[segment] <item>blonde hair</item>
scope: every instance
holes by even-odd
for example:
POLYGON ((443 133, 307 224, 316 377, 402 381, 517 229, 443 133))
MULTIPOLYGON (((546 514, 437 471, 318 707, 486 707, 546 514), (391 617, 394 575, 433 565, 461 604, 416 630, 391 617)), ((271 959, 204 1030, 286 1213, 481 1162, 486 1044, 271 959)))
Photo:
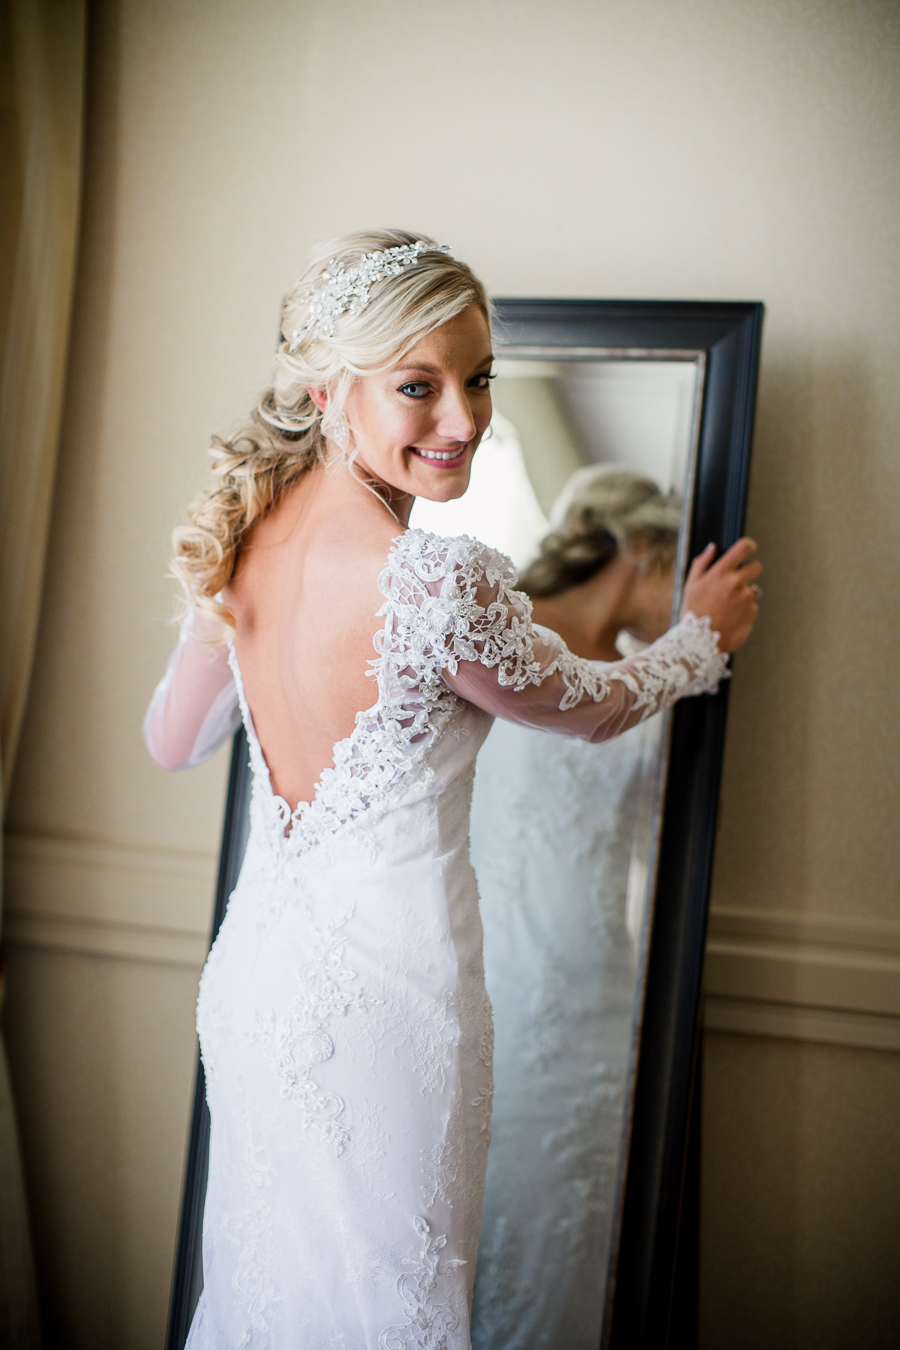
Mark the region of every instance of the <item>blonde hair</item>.
POLYGON ((402 230, 385 229, 354 233, 315 249, 306 270, 285 298, 272 386, 262 395, 248 423, 228 440, 213 436, 211 453, 216 484, 188 508, 189 524, 173 531, 170 571, 181 585, 185 602, 217 621, 216 641, 228 641, 235 632, 233 612, 216 597, 231 578, 245 536, 313 466, 326 463, 326 440, 338 446, 341 462, 349 468, 356 457, 345 415, 346 400, 357 377, 390 366, 432 331, 475 304, 491 324, 490 302, 483 286, 466 264, 438 250, 434 240, 402 230), (312 293, 332 259, 341 269, 357 266, 368 253, 420 242, 435 246, 394 276, 383 277, 372 286, 367 304, 358 314, 344 313, 335 319, 333 335, 305 331, 312 293), (309 395, 312 388, 327 391, 327 409, 322 414, 309 395))
POLYGON ((520 587, 533 597, 550 597, 586 581, 605 567, 619 551, 633 550, 641 554, 642 567, 666 570, 675 563, 682 505, 674 493, 663 494, 654 481, 627 468, 616 466, 587 466, 572 475, 550 514, 555 530, 542 541, 540 554, 521 577, 520 587))

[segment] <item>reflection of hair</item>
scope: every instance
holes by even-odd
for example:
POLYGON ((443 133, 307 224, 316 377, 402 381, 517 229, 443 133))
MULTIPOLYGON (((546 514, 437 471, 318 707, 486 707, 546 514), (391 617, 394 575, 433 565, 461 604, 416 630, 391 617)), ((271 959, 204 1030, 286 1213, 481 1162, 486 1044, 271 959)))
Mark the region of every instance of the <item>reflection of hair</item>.
POLYGON ((584 582, 606 566, 620 549, 640 551, 645 566, 669 569, 675 561, 681 513, 680 500, 672 493, 664 494, 653 481, 626 468, 613 466, 590 466, 573 473, 556 504, 551 519, 556 529, 542 541, 541 552, 520 579, 520 587, 533 597, 552 596, 584 582))
POLYGON ((182 586, 189 603, 221 622, 223 639, 234 633, 233 613, 214 598, 230 579, 243 538, 314 464, 325 460, 325 438, 335 441, 348 464, 354 457, 344 413, 347 397, 358 375, 391 364, 430 332, 475 304, 490 322, 490 306, 484 287, 465 264, 438 250, 424 252, 396 275, 379 278, 371 287, 366 306, 357 314, 347 311, 336 318, 332 337, 304 331, 312 289, 319 285, 331 259, 344 269, 356 266, 370 252, 417 243, 423 236, 387 229, 352 234, 316 249, 304 274, 286 296, 282 313, 282 337, 275 360, 273 387, 264 393, 248 424, 227 441, 213 437, 213 471, 218 483, 189 509, 190 525, 174 530, 171 570, 182 586), (310 388, 326 388, 329 398, 326 414, 322 415, 309 396, 310 388))

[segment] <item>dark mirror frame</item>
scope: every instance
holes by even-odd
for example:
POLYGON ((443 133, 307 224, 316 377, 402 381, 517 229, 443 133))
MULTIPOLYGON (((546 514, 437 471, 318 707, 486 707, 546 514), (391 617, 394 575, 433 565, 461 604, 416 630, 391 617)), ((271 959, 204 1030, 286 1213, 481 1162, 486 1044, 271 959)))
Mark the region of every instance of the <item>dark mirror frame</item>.
MULTIPOLYGON (((727 681, 716 695, 685 700, 673 709, 652 915, 639 1029, 618 1237, 611 1264, 601 1350, 681 1350, 696 1346, 699 1219, 700 994, 728 697, 727 681)), ((496 353, 550 355, 550 348, 569 358, 578 350, 617 359, 690 359, 702 361, 702 386, 688 555, 693 558, 710 540, 727 549, 743 532, 764 306, 755 302, 613 301, 499 298, 496 353)), ((202 1286, 201 1229, 207 1177, 210 1126, 202 1066, 198 1061, 184 1178, 166 1350, 182 1350, 202 1286)), ((246 738, 240 729, 233 745, 212 934, 214 940, 239 873, 247 837, 250 782, 246 738)))

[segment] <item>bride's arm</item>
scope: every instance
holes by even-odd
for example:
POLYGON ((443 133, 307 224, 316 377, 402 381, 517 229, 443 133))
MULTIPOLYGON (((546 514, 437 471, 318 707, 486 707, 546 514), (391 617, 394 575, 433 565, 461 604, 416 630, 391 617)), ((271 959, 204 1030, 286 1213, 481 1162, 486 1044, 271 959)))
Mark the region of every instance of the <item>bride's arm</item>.
POLYGON ((664 636, 636 656, 619 662, 595 662, 574 656, 556 633, 531 623, 527 600, 513 591, 504 598, 510 617, 503 656, 488 643, 475 659, 463 659, 444 669, 444 681, 460 696, 493 715, 525 725, 594 742, 609 739, 685 696, 713 690, 727 673, 727 657, 719 651, 717 637, 707 620, 688 614, 664 636))
POLYGON ((757 614, 759 563, 750 560, 756 546, 751 539, 742 539, 716 561, 712 545, 693 561, 685 589, 686 610, 679 624, 637 656, 617 662, 595 662, 574 656, 557 634, 532 623, 529 597, 514 590, 515 570, 503 556, 475 545, 437 585, 420 572, 434 612, 432 626, 445 628, 442 677, 457 694, 494 715, 520 723, 593 741, 608 739, 685 696, 713 690, 727 673, 727 655, 745 642, 757 614))
POLYGON ((164 769, 177 770, 196 766, 210 758, 217 748, 233 734, 240 722, 237 694, 228 660, 228 647, 201 641, 203 619, 192 613, 185 622, 163 678, 154 692, 143 723, 144 738, 151 755, 164 769))

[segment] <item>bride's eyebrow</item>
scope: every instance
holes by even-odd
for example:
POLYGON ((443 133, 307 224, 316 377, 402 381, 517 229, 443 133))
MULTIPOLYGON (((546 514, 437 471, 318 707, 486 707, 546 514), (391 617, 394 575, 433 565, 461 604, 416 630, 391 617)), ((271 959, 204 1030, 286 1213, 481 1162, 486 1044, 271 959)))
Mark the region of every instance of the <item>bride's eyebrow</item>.
MULTIPOLYGON (((405 374, 426 374, 439 375, 445 372, 442 367, 426 363, 418 363, 407 365, 401 365, 389 372, 392 378, 405 374)), ((485 356, 477 365, 475 369, 476 373, 484 367, 492 364, 495 358, 492 353, 485 356)))
POLYGON ((443 373, 440 367, 425 363, 420 364, 415 364, 398 366, 390 373, 394 376, 413 373, 439 374, 443 373))

